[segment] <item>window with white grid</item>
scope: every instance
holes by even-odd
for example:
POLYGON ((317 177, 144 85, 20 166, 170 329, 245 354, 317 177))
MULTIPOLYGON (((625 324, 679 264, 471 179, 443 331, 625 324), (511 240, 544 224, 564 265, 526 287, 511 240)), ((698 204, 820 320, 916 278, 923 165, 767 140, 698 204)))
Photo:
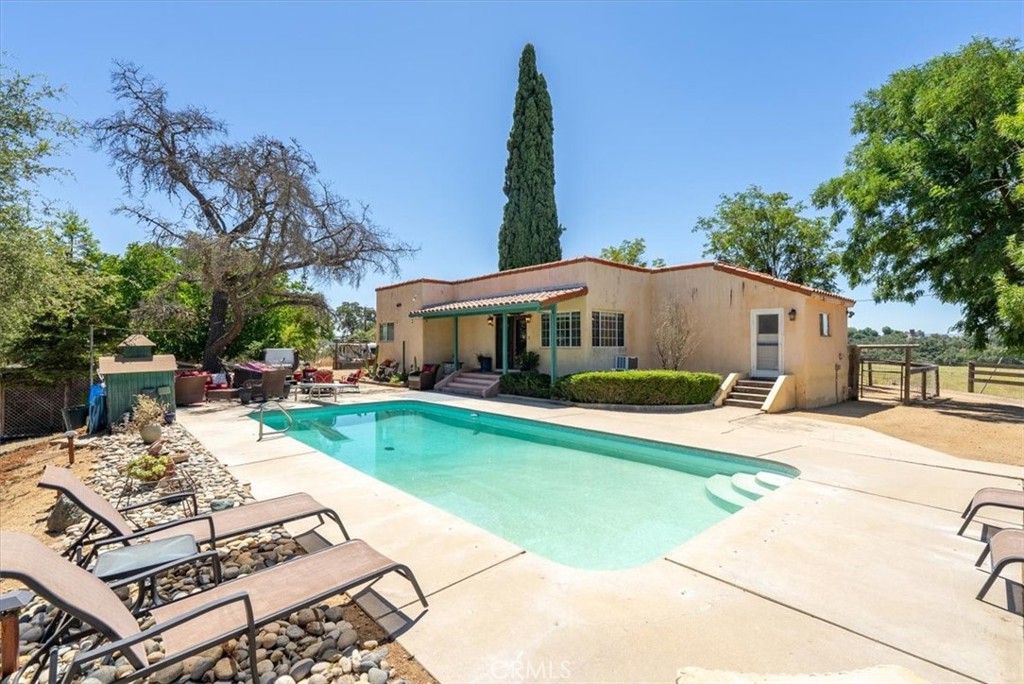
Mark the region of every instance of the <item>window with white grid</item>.
POLYGON ((394 341, 394 322, 379 323, 379 331, 378 342, 390 342, 394 341))
MULTIPOLYGON (((581 347, 581 318, 579 312, 565 312, 556 314, 556 342, 558 347, 581 347)), ((550 347, 550 314, 542 314, 541 321, 541 346, 550 347)))
POLYGON ((594 311, 592 315, 592 347, 624 347, 624 313, 599 312, 594 311))

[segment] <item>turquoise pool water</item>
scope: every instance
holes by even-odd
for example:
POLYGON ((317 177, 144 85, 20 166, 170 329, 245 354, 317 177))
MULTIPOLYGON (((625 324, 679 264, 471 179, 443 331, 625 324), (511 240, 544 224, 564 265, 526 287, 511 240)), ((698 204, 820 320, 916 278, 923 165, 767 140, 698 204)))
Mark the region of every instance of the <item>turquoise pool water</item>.
MULTIPOLYGON (((568 566, 589 569, 619 569, 637 566, 659 557, 729 515, 706 497, 703 484, 710 475, 765 471, 796 475, 796 471, 779 464, 726 454, 488 414, 414 401, 399 401, 300 410, 293 412, 296 424, 287 434, 335 459, 492 532, 525 549, 568 566)), ((267 412, 265 420, 269 426, 281 430, 288 424, 284 414, 267 412)))

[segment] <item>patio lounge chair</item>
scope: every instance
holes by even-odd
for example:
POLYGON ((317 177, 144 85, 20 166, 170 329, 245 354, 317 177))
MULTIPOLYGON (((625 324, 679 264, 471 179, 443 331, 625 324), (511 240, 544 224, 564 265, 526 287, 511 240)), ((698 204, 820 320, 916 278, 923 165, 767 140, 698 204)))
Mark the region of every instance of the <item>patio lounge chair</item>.
POLYGON ((1024 511, 1024 491, 991 487, 979 489, 961 515, 965 520, 956 534, 962 535, 980 509, 986 506, 992 506, 1024 511))
POLYGON ((986 556, 991 553, 991 573, 976 598, 981 600, 999 576, 1003 568, 1012 563, 1024 563, 1024 530, 1010 529, 1004 529, 993 535, 975 564, 979 568, 986 556))
MULTIPOLYGON (((322 526, 325 516, 338 525, 346 540, 350 538, 338 514, 333 510, 322 505, 304 492, 256 502, 141 529, 137 529, 123 516, 123 512, 164 500, 182 500, 183 494, 179 493, 154 501, 149 501, 119 509, 83 483, 69 469, 50 465, 46 467, 38 486, 59 491, 81 508, 91 519, 82 534, 64 553, 69 556, 78 555, 82 563, 88 563, 101 545, 138 543, 144 537, 154 541, 182 535, 191 535, 197 544, 209 544, 214 547, 218 540, 229 539, 251 531, 315 516, 322 526), (93 540, 91 536, 99 523, 110 531, 110 535, 93 540), (83 546, 92 544, 93 549, 82 558, 80 550, 83 546)), ((195 507, 194 493, 189 493, 193 500, 193 511, 195 507)))
MULTIPOLYGON (((0 531, 0 544, 4 550, 0 563, 0 577, 18 580, 62 611, 82 621, 107 640, 77 653, 64 674, 63 682, 68 683, 82 674, 84 665, 119 651, 135 669, 118 682, 137 680, 238 635, 248 634, 249 672, 254 676, 257 670, 256 627, 287 616, 300 609, 395 572, 411 583, 423 607, 428 603, 410 569, 387 558, 361 540, 351 540, 293 560, 150 610, 154 625, 145 631, 109 587, 86 571, 60 558, 53 550, 27 534, 0 531), (152 665, 148 662, 144 641, 161 635, 165 657, 152 665)), ((56 646, 51 644, 49 682, 56 684, 58 659, 56 646)))

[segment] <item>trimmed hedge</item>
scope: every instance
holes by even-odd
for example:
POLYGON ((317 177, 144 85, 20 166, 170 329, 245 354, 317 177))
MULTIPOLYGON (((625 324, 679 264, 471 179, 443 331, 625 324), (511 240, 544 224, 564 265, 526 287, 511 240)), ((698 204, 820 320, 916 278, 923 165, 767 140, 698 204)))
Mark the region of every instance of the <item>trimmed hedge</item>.
POLYGON ((637 370, 633 371, 607 371, 585 372, 560 378, 557 388, 559 395, 573 402, 586 403, 645 405, 687 405, 709 403, 722 381, 718 374, 660 370, 637 370))
POLYGON ((547 374, 532 372, 511 373, 500 376, 499 391, 504 394, 542 398, 552 398, 551 377, 547 374))

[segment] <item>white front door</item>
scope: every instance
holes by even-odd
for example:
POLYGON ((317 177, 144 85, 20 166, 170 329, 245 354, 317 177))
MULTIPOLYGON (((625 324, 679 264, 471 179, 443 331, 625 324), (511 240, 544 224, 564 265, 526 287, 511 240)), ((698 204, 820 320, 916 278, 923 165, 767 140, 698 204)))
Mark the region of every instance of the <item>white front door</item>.
POLYGON ((753 310, 751 314, 751 377, 776 377, 783 374, 783 310, 779 309, 753 310))

